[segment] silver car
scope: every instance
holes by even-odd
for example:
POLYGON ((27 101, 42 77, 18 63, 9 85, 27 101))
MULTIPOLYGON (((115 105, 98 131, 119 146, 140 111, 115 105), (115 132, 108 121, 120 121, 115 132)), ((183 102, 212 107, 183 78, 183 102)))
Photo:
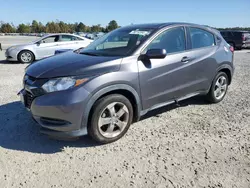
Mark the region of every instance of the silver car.
POLYGON ((50 34, 38 39, 38 40, 32 42, 27 44, 13 46, 7 49, 5 55, 7 60, 10 61, 18 61, 22 63, 31 63, 35 60, 38 60, 54 55, 56 50, 65 49, 69 49, 74 50, 79 48, 83 48, 89 45, 92 41, 92 40, 80 36, 69 34, 50 34))

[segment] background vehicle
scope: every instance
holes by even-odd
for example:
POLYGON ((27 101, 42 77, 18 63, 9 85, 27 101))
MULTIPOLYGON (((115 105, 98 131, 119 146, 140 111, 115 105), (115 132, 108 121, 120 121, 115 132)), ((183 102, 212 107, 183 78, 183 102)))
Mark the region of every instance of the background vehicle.
POLYGON ((127 131, 131 123, 138 121, 148 111, 198 95, 204 95, 212 103, 218 103, 224 98, 231 82, 234 70, 233 61, 233 51, 220 34, 215 30, 211 28, 193 24, 181 23, 164 23, 162 24, 146 24, 123 27, 113 31, 98 39, 82 50, 70 51, 40 61, 31 65, 27 68, 24 78, 24 89, 19 93, 24 104, 31 112, 34 118, 42 127, 41 131, 45 134, 62 137, 75 137, 89 134, 97 141, 101 143, 107 143, 115 141, 122 137, 127 131))
POLYGON ((5 55, 7 60, 10 61, 18 61, 22 63, 30 63, 34 61, 34 60, 38 60, 54 55, 56 50, 65 49, 70 49, 74 50, 79 48, 88 46, 92 41, 92 40, 83 37, 70 34, 51 34, 43 37, 31 43, 21 45, 13 46, 7 49, 5 55))
POLYGON ((250 31, 249 33, 244 33, 243 36, 244 34, 243 48, 250 48, 250 31))
POLYGON ((245 43, 246 38, 246 35, 250 34, 246 31, 238 31, 228 30, 219 31, 221 32, 221 34, 226 41, 226 42, 232 46, 236 49, 241 50, 245 43))

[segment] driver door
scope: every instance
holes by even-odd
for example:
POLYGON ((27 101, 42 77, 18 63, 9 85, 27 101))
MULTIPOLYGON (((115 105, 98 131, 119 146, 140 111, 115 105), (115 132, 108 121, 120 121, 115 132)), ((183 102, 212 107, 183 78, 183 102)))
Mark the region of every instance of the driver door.
POLYGON ((41 42, 37 44, 35 48, 37 59, 40 59, 48 57, 54 55, 56 49, 58 48, 59 44, 59 35, 52 35, 54 36, 50 36, 46 38, 44 38, 40 41, 41 42))
POLYGON ((147 47, 143 52, 144 53, 150 49, 166 49, 168 55, 163 59, 138 60, 139 74, 139 78, 140 82, 143 107, 145 109, 153 108, 158 106, 164 105, 166 102, 174 100, 189 93, 192 89, 193 82, 195 82, 195 77, 193 69, 192 62, 194 58, 192 52, 186 51, 187 41, 186 43, 185 27, 176 27, 164 31, 155 38, 147 47))

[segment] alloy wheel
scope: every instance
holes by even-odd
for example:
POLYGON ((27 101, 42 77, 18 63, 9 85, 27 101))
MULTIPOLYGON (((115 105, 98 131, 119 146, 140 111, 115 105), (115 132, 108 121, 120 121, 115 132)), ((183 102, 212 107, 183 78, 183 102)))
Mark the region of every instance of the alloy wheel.
POLYGON ((116 137, 122 133, 128 123, 129 119, 129 112, 128 107, 124 104, 120 102, 114 102, 105 107, 100 116, 98 121, 98 125, 99 131, 102 135, 103 136, 107 138, 112 138, 116 137))
POLYGON ((219 77, 216 82, 214 90, 214 95, 217 100, 219 100, 225 96, 227 89, 227 85, 228 85, 226 77, 222 75, 222 76, 219 77))
POLYGON ((29 52, 25 52, 21 54, 21 60, 26 63, 28 63, 32 60, 32 56, 29 52))

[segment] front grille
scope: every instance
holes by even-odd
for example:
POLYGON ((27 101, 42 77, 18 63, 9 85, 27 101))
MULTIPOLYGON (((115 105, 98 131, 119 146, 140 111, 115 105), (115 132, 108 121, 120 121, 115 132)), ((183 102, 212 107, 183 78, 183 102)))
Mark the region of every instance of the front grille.
POLYGON ((25 106, 30 109, 32 103, 35 98, 30 92, 26 91, 25 102, 25 106))

